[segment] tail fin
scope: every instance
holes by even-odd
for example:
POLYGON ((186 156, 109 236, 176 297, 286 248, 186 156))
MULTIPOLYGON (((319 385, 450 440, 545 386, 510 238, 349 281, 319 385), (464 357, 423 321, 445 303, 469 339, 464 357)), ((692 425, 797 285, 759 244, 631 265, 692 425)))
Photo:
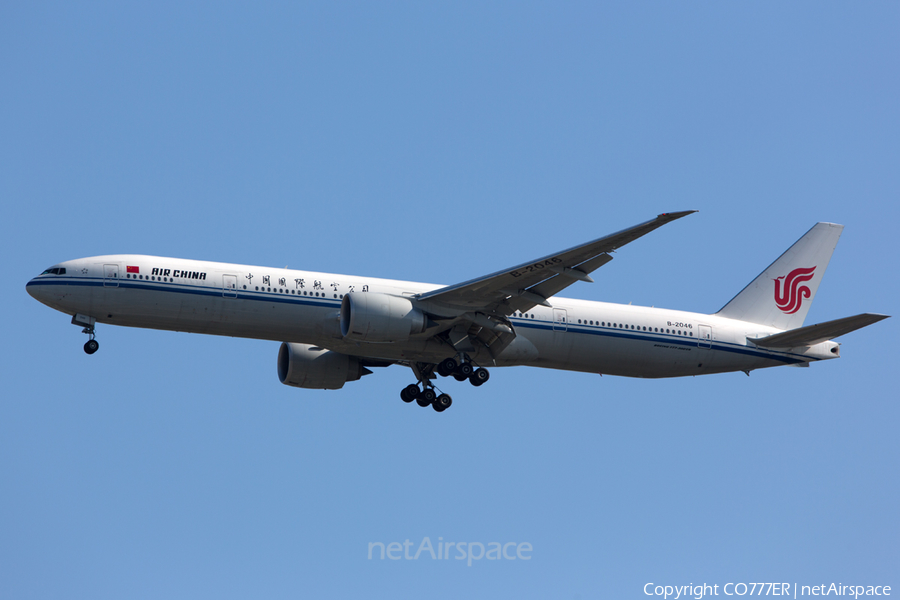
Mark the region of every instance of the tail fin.
POLYGON ((802 326, 844 226, 830 223, 817 223, 802 237, 716 314, 723 317, 747 321, 786 330, 802 326))

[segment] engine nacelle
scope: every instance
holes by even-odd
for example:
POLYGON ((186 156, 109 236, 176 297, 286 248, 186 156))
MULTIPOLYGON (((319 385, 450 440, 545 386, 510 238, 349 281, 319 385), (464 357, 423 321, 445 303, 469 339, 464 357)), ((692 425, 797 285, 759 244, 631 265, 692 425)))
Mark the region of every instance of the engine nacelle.
POLYGON ((356 380, 371 372, 361 365, 359 359, 353 357, 306 344, 294 343, 282 343, 278 354, 277 367, 279 380, 286 385, 311 389, 340 389, 347 382, 356 380))
POLYGON ((412 302, 405 298, 378 293, 356 292, 346 294, 342 301, 340 316, 341 333, 348 340, 368 342, 402 342, 408 340, 411 335, 425 331, 427 318, 421 311, 413 307, 412 302))

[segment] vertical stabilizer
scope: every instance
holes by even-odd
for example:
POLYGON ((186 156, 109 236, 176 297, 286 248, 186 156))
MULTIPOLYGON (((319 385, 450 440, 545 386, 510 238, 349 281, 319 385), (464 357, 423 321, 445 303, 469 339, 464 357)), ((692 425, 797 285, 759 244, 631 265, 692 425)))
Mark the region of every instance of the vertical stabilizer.
POLYGON ((718 312, 718 316, 746 321, 787 330, 802 326, 844 226, 831 223, 817 223, 801 238, 718 312))

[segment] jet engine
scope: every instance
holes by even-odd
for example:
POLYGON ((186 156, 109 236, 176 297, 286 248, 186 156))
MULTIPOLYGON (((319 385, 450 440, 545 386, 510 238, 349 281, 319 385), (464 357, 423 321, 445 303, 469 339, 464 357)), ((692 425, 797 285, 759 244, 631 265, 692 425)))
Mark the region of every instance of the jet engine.
POLYGON ((346 382, 355 381, 372 372, 360 364, 359 359, 311 345, 298 343, 281 343, 277 361, 278 377, 282 384, 311 389, 340 389, 346 382))
POLYGON ((425 331, 427 319, 424 313, 413 307, 412 302, 406 298, 377 293, 357 292, 346 294, 342 301, 340 316, 341 332, 345 339, 366 342, 402 342, 408 340, 411 335, 425 331))

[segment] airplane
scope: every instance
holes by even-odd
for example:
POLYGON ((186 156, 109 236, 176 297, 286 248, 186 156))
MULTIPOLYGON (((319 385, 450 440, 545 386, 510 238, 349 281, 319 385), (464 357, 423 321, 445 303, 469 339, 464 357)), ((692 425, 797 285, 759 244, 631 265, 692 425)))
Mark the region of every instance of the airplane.
POLYGON ((810 363, 840 357, 839 344, 832 339, 885 319, 888 315, 866 313, 807 326, 802 326, 844 226, 820 221, 716 313, 708 314, 562 298, 555 295, 576 282, 592 282, 591 273, 611 261, 616 251, 659 227, 698 211, 671 212, 587 243, 478 278, 448 286, 355 276, 140 255, 97 256, 58 263, 28 282, 25 289, 33 298, 67 315, 90 336, 83 349, 90 355, 100 348, 95 336, 96 323, 278 341, 277 370, 280 383, 301 388, 338 389, 378 368, 398 364, 410 367, 416 380, 401 390, 402 401, 444 412, 453 402, 435 383, 438 375, 481 386, 490 378, 488 367, 528 366, 640 378, 677 377, 752 370, 782 365, 808 367, 810 363))

